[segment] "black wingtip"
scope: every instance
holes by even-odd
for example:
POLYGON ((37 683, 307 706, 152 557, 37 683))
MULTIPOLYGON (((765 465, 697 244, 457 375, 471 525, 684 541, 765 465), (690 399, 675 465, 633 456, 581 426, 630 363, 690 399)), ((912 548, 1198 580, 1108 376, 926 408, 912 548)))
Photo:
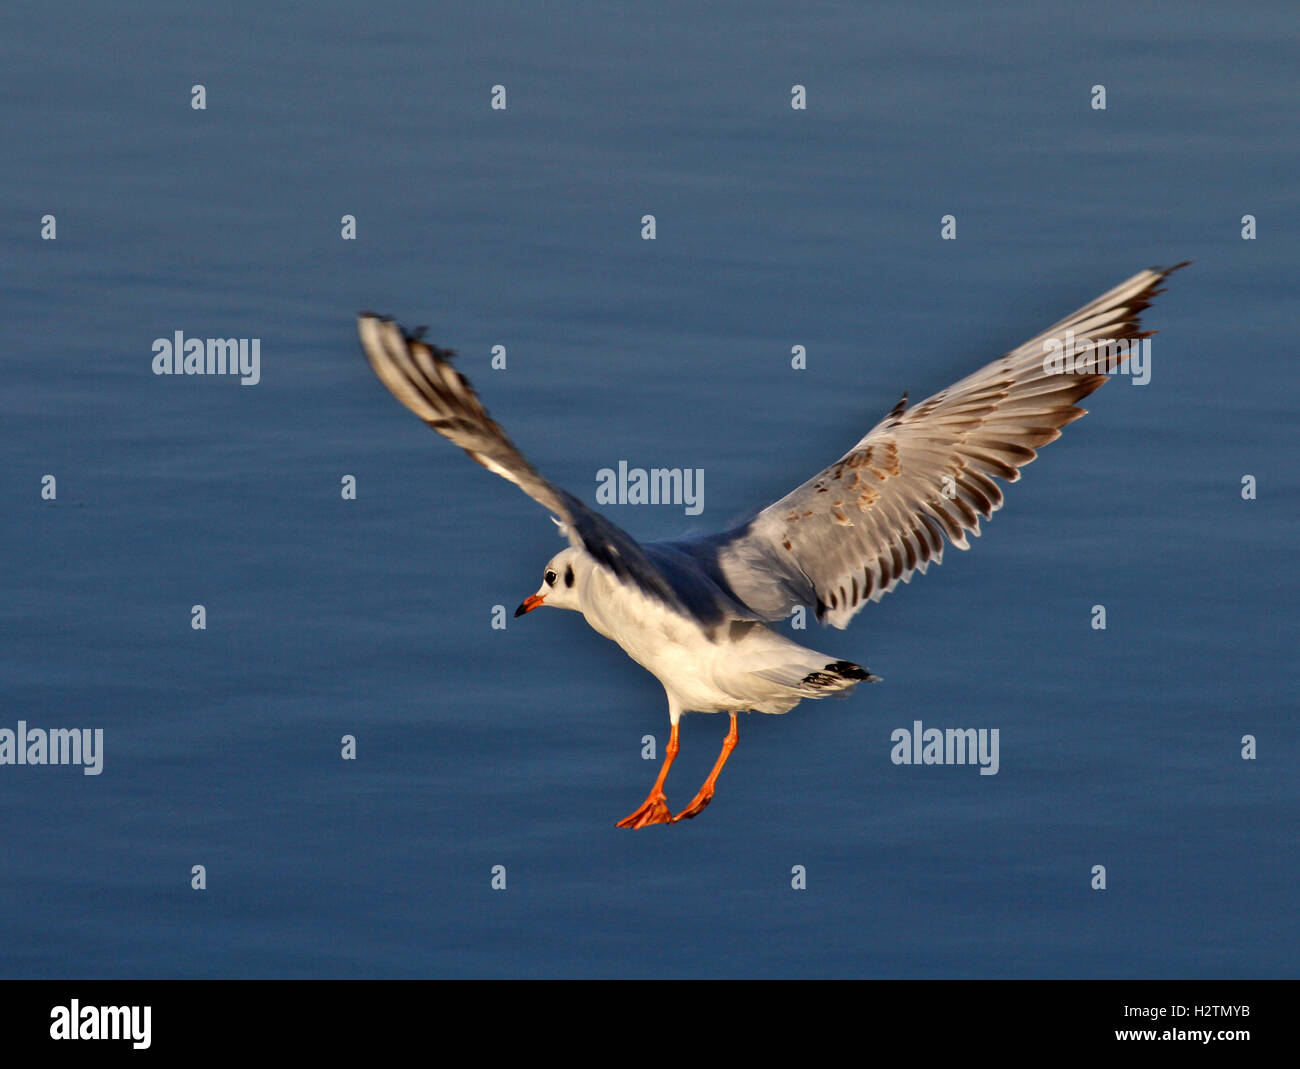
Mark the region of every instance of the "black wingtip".
MULTIPOLYGON (((421 325, 409 330, 399 327, 403 338, 408 344, 419 344, 425 346, 437 360, 450 361, 458 354, 455 349, 443 348, 425 340, 425 336, 430 329, 428 325, 421 325)), ((378 313, 368 310, 362 310, 357 313, 358 322, 372 320, 385 324, 392 324, 396 322, 395 317, 378 313)))
POLYGON ((852 662, 842 660, 826 664, 824 669, 810 673, 802 680, 804 684, 816 687, 837 686, 845 681, 864 682, 881 682, 881 678, 870 673, 870 671, 852 662))
MULTIPOLYGON (((1190 265, 1194 262, 1189 259, 1175 264, 1169 267, 1153 266, 1148 269, 1159 276, 1157 282, 1161 284, 1165 282, 1171 275, 1185 267, 1190 265)), ((1162 285, 1161 288, 1154 289, 1150 291, 1150 296, 1153 297, 1165 292, 1162 285)))
POLYGON ((840 660, 826 665, 825 670, 847 679, 868 680, 871 676, 869 670, 848 661, 840 660))

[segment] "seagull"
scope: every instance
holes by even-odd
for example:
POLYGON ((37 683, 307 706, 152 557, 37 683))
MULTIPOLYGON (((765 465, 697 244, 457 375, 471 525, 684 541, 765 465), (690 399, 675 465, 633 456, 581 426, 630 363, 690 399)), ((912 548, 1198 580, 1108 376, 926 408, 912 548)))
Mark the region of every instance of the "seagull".
POLYGON ((470 383, 450 362, 455 353, 423 341, 424 328, 408 333, 390 318, 363 311, 357 319, 361 347, 373 371, 396 399, 485 468, 513 483, 550 512, 570 544, 546 564, 540 588, 517 607, 516 618, 543 606, 581 612, 593 630, 612 640, 660 681, 666 693, 671 730, 660 771, 645 801, 617 826, 636 829, 695 817, 712 801, 720 773, 738 741, 738 712, 786 713, 804 700, 849 693, 860 683, 880 681, 864 666, 796 644, 769 626, 803 608, 825 624, 842 630, 859 610, 941 560, 946 541, 963 551, 1004 500, 997 480, 1012 484, 1041 448, 1086 411, 1075 404, 1106 382, 1122 346, 1154 334, 1139 330, 1139 316, 1176 266, 1142 271, 1015 349, 911 408, 906 396, 841 458, 737 527, 716 534, 643 544, 539 473, 486 411, 470 383), (684 712, 728 713, 731 723, 715 765, 690 803, 675 815, 668 807, 664 784, 679 749, 679 722, 684 712), (1076 358, 1059 367, 1047 357, 1064 352, 1076 358))

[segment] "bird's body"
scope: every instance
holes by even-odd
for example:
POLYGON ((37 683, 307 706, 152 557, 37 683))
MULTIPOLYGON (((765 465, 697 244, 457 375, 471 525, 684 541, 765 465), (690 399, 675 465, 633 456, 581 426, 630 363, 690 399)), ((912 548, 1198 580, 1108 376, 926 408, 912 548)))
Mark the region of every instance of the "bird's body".
POLYGON ((775 714, 787 712, 806 698, 815 698, 850 689, 866 675, 843 675, 834 665, 846 663, 799 645, 758 621, 733 619, 711 627, 617 581, 608 571, 587 560, 578 570, 587 574, 575 584, 580 610, 593 630, 616 643, 636 662, 653 674, 664 687, 669 703, 670 721, 675 724, 683 712, 720 713, 751 711, 775 714))
POLYGON ((837 461, 738 527, 706 537, 642 545, 598 513, 541 477, 487 413, 467 380, 449 362, 452 355, 400 330, 393 322, 364 312, 357 323, 363 349, 376 374, 401 402, 485 467, 517 485, 556 516, 571 544, 547 564, 542 587, 520 605, 517 616, 543 606, 581 611, 593 630, 614 641, 661 682, 667 695, 671 732, 661 772, 646 801, 619 826, 637 827, 694 817, 710 802, 719 773, 737 741, 738 712, 785 713, 803 701, 851 691, 859 682, 878 680, 858 664, 807 649, 766 626, 804 608, 825 624, 843 629, 860 608, 941 560, 946 541, 962 549, 1003 501, 997 480, 1015 482, 1041 446, 1059 437, 1060 429, 1085 413, 1074 403, 1098 388, 1119 366, 1118 350, 1144 337, 1137 319, 1171 269, 1142 271, 1011 352, 909 409, 905 399, 837 461), (667 808, 663 785, 678 749, 678 720, 687 711, 730 714, 730 729, 715 767, 693 801, 674 817, 667 808))

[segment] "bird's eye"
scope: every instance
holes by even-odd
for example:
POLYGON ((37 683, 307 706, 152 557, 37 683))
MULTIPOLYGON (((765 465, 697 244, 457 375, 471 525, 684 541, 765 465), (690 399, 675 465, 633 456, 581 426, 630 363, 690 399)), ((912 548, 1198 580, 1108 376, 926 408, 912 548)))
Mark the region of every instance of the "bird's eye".
POLYGON ((555 584, 557 577, 555 571, 548 569, 543 577, 546 584, 552 586, 555 584))

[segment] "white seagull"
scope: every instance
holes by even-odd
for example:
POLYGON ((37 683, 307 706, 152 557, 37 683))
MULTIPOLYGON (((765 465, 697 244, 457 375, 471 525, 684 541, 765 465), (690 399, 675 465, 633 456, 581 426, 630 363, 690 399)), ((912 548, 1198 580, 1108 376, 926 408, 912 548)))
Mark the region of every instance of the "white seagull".
POLYGON ((595 631, 619 644, 631 658, 656 676, 666 691, 671 731, 660 773, 644 803, 617 826, 635 828, 694 817, 710 803, 719 774, 737 741, 738 712, 785 713, 805 699, 820 699, 878 679, 858 664, 800 646, 767 626, 806 605, 821 622, 842 629, 867 601, 875 601, 942 557, 945 538, 961 550, 1003 501, 996 479, 1014 483, 1039 447, 1058 438, 1061 428, 1086 413, 1075 403, 1105 383, 1123 342, 1150 336, 1139 331, 1139 318, 1162 282, 1178 266, 1142 271, 1004 356, 911 408, 905 396, 876 426, 834 463, 736 528, 713 535, 643 545, 587 505, 541 476, 488 414, 469 382, 449 362, 454 352, 433 346, 386 318, 363 312, 357 321, 361 346, 376 375, 402 404, 492 472, 514 483, 556 517, 570 544, 546 564, 541 587, 518 607, 516 617, 542 606, 580 611, 595 631), (688 711, 731 715, 719 759, 692 802, 673 816, 663 786, 678 749, 678 721, 688 711), (1063 354, 1076 358, 1063 367, 1045 358, 1063 354))

